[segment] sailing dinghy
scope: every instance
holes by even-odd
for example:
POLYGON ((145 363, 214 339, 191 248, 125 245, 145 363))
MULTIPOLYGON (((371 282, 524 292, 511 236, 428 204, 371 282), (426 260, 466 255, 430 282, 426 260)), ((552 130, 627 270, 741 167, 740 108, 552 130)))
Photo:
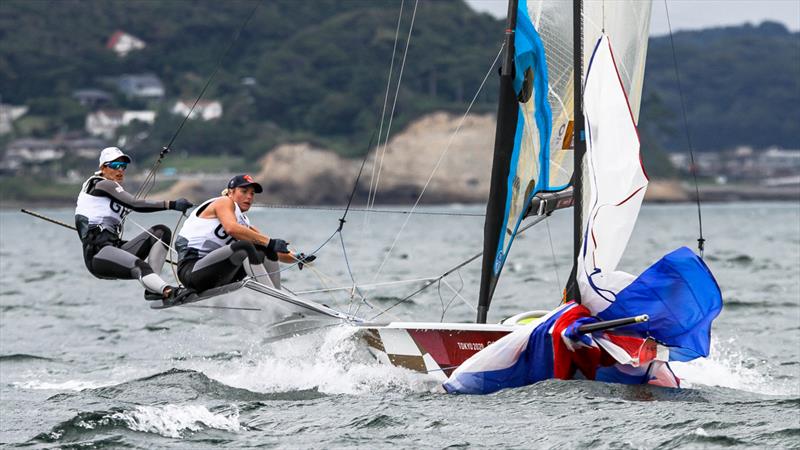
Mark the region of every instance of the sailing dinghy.
MULTIPOLYGON (((577 376, 606 381, 677 386, 679 382, 669 368, 669 360, 685 361, 708 355, 711 323, 723 305, 717 284, 703 261, 686 248, 673 251, 637 277, 616 270, 635 223, 648 181, 640 160, 636 124, 641 96, 651 6, 649 1, 627 0, 581 2, 510 0, 504 48, 505 56, 500 73, 500 92, 491 185, 484 230, 483 262, 476 323, 404 322, 372 322, 250 279, 203 293, 189 301, 199 306, 263 312, 269 338, 278 339, 341 323, 357 327, 365 342, 380 361, 436 376, 450 392, 485 393, 551 378, 570 378, 577 376), (491 300, 512 245, 524 220, 537 221, 573 205, 575 254, 573 273, 563 304, 551 311, 527 311, 496 324, 486 324, 491 300), (611 332, 598 325, 584 348, 577 348, 561 337, 575 322, 594 315, 606 324, 631 323, 627 318, 646 314, 650 320, 611 332)), ((580 328, 582 333, 593 328, 591 323, 580 328)), ((153 307, 172 307, 178 304, 161 304, 153 307)))
POLYGON ((510 1, 501 82, 491 190, 485 228, 483 262, 477 324, 391 323, 377 327, 366 324, 368 343, 390 363, 446 378, 444 385, 449 392, 487 393, 551 378, 582 377, 604 381, 677 387, 680 383, 667 364, 672 360, 685 361, 708 355, 711 323, 720 312, 722 301, 717 283, 701 259, 684 247, 667 255, 638 277, 615 270, 629 239, 646 189, 647 177, 641 162, 636 128, 643 78, 651 2, 639 1, 589 2, 584 10, 582 2, 518 1, 510 1), (492 295, 513 241, 524 219, 573 204, 575 209, 575 270, 567 302, 554 310, 525 312, 493 326, 485 323, 492 295), (561 337, 572 323, 591 315, 609 321, 646 313, 650 320, 612 332, 594 332, 587 348, 577 348, 561 337), (549 195, 559 199, 543 211, 539 207, 549 195), (588 51, 586 78, 582 77, 584 51, 588 51), (583 50, 584 20, 586 25, 587 50, 583 50))

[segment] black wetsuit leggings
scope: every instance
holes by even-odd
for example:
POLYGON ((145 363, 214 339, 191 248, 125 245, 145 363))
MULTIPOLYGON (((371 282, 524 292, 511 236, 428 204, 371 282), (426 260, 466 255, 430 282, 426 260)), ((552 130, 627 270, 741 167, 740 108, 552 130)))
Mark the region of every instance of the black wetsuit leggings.
MULTIPOLYGON (((200 258, 189 258, 179 261, 178 277, 185 286, 200 291, 227 284, 244 279, 247 275, 244 264, 257 265, 263 265, 266 259, 270 261, 277 261, 277 255, 268 253, 266 247, 247 241, 236 241, 229 245, 219 248, 200 258)), ((276 262, 273 267, 278 267, 276 262)))
POLYGON ((171 239, 171 230, 164 225, 156 225, 128 241, 118 240, 114 234, 108 231, 92 230, 90 238, 84 246, 84 256, 87 267, 92 274, 99 278, 108 279, 140 279, 147 289, 159 293, 167 285, 158 275, 162 270, 167 251, 167 246, 171 239))

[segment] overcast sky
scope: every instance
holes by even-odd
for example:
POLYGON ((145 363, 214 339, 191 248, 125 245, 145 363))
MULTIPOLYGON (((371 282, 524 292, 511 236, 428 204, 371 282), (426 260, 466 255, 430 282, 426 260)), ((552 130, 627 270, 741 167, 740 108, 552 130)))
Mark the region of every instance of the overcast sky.
MULTIPOLYGON (((673 30, 688 30, 731 25, 740 25, 747 22, 758 24, 765 20, 769 20, 782 23, 792 31, 800 31, 800 0, 668 0, 669 15, 673 30)), ((651 25, 651 35, 663 35, 668 33, 668 29, 665 8, 663 0, 654 0, 653 5, 651 25)), ((465 0, 468 4, 478 11, 484 11, 498 17, 505 17, 507 9, 507 0, 465 0)), ((610 2, 615 0, 605 0, 610 2)))

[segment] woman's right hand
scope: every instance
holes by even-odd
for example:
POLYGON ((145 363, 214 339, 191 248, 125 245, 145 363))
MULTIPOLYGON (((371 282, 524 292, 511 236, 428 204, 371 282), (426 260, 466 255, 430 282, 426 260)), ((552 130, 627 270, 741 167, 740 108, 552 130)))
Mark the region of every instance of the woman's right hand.
POLYGON ((184 198, 180 198, 176 200, 169 202, 169 209, 175 210, 184 213, 194 206, 191 202, 184 198))

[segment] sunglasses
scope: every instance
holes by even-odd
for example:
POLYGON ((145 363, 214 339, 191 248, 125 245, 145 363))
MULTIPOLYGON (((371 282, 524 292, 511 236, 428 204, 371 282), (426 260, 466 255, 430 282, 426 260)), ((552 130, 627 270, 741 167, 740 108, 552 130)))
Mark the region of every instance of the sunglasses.
POLYGON ((115 162, 106 163, 105 166, 114 170, 124 170, 127 168, 128 164, 127 162, 117 161, 113 161, 115 162))

